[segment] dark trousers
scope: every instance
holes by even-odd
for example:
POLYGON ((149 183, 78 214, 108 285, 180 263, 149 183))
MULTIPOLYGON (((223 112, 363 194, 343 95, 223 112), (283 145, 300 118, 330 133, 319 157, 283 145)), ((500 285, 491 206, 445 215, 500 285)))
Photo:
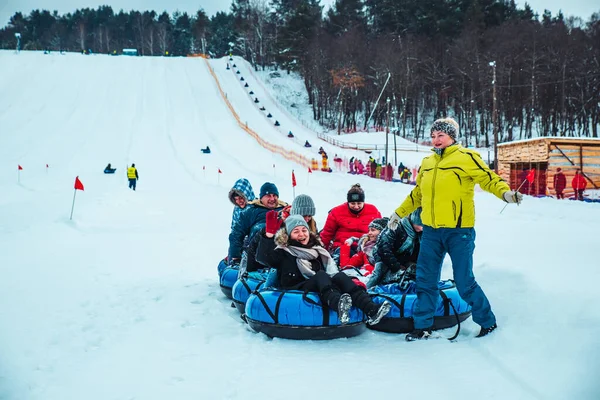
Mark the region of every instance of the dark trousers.
POLYGON ((564 199, 564 196, 563 191, 556 191, 557 200, 558 199, 564 199))
POLYGON ((583 197, 584 189, 575 189, 575 193, 577 201, 578 200, 583 201, 583 197))
POLYGON ((321 270, 308 280, 302 284, 302 290, 320 293, 324 290, 334 287, 342 293, 349 293, 358 287, 349 276, 342 272, 338 273, 331 278, 325 271, 321 270))
POLYGON ((414 315, 414 324, 416 329, 424 329, 433 326, 433 317, 440 300, 438 285, 440 278, 443 260, 447 252, 450 255, 455 283, 460 296, 472 307, 472 316, 474 322, 486 328, 492 326, 496 321, 489 302, 483 291, 476 281, 473 272, 473 253, 475 246, 475 230, 471 228, 441 228, 435 229, 424 225, 417 265, 416 280, 416 288, 417 300, 414 315))
POLYGON ((322 302, 337 311, 337 309, 341 294, 346 293, 350 295, 353 305, 364 312, 369 317, 374 317, 377 313, 379 309, 379 305, 375 304, 364 288, 357 286, 349 276, 342 272, 340 272, 330 278, 325 272, 321 270, 308 280, 304 284, 301 290, 307 291, 318 292, 322 302))
POLYGON ((137 179, 129 179, 129 188, 134 190, 135 191, 136 189, 136 185, 137 179))

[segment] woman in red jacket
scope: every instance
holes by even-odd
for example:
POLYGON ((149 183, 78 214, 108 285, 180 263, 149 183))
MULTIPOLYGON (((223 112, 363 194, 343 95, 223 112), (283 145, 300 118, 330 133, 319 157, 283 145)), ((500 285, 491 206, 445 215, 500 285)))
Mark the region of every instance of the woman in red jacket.
POLYGON ((582 201, 583 201, 583 193, 586 188, 587 184, 586 180, 584 176, 580 174, 580 169, 577 169, 574 178, 573 178, 571 183, 573 188, 575 192, 576 199, 582 201))
MULTIPOLYGON (((339 248, 343 245, 345 241, 351 237, 360 237, 369 232, 368 225, 376 218, 381 218, 381 213, 374 205, 365 203, 365 194, 359 183, 351 187, 347 194, 347 202, 333 208, 329 213, 324 227, 320 234, 321 239, 325 246, 331 253, 335 261, 339 264, 339 248)), ((356 247, 353 247, 353 255, 356 251, 356 247)))

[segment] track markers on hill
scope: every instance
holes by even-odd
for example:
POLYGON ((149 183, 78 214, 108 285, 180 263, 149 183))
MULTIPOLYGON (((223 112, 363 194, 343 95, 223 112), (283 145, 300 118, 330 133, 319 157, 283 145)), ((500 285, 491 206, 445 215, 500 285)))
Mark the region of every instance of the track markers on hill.
POLYGON ((72 218, 74 207, 77 190, 79 190, 84 191, 84 187, 81 181, 79 180, 78 176, 76 176, 74 186, 74 195, 73 199, 71 212, 70 216, 70 220, 72 220, 72 218))

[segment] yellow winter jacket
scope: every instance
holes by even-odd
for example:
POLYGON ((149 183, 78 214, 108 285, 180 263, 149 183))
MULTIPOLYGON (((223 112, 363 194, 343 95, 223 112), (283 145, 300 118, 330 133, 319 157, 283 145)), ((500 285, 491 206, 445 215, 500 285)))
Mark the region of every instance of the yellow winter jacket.
POLYGON ((400 217, 405 217, 421 205, 422 209, 421 217, 423 224, 435 228, 469 228, 474 227, 475 219, 474 191, 475 184, 479 184, 482 189, 491 193, 503 200, 502 194, 510 189, 507 183, 487 167, 477 152, 465 148, 457 144, 446 148, 441 156, 435 153, 423 159, 417 178, 415 187, 396 211, 400 217))
POLYGON ((137 179, 137 171, 135 167, 129 167, 127 170, 127 175, 128 179, 137 179))

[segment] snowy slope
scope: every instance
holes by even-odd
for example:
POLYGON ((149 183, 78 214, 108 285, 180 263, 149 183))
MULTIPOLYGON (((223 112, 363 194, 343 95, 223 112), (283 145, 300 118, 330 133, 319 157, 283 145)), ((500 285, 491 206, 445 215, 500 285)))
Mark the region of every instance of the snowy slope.
MULTIPOLYGON (((307 175, 301 168, 263 149, 236 124, 220 96, 203 60, 117 57, 0 52, 0 227, 0 399, 254 399, 303 399, 307 397, 341 399, 442 396, 448 399, 598 399, 600 311, 596 305, 596 283, 599 279, 597 251, 600 208, 597 204, 527 198, 520 207, 510 206, 500 215, 503 202, 486 193, 476 193, 478 237, 474 271, 492 303, 501 328, 485 339, 472 339, 478 327, 468 320, 456 344, 441 340, 408 344, 399 336, 368 331, 359 337, 325 342, 298 342, 267 338, 249 331, 219 291, 215 266, 226 253, 232 206, 227 200, 227 191, 239 176, 250 178, 256 193, 265 180, 277 183, 283 200, 291 201, 290 172, 295 167, 298 180, 297 192, 312 195, 317 207, 317 221, 322 227, 329 209, 345 200, 345 193, 354 182, 362 183, 368 200, 388 216, 409 192, 410 186, 339 173, 307 175), (134 161, 141 174, 137 192, 127 190, 124 167, 134 161), (77 193, 73 222, 69 220, 75 175, 85 184, 85 191, 77 193), (101 172, 108 161, 119 169, 112 177, 101 172), (214 152, 208 156, 198 151, 208 144, 214 152), (24 167, 17 184, 17 164, 24 167)), ((225 59, 210 61, 235 108, 268 140, 287 142, 258 111, 236 79, 226 80, 225 59)), ((451 277, 451 267, 447 259, 442 276, 451 277)))

